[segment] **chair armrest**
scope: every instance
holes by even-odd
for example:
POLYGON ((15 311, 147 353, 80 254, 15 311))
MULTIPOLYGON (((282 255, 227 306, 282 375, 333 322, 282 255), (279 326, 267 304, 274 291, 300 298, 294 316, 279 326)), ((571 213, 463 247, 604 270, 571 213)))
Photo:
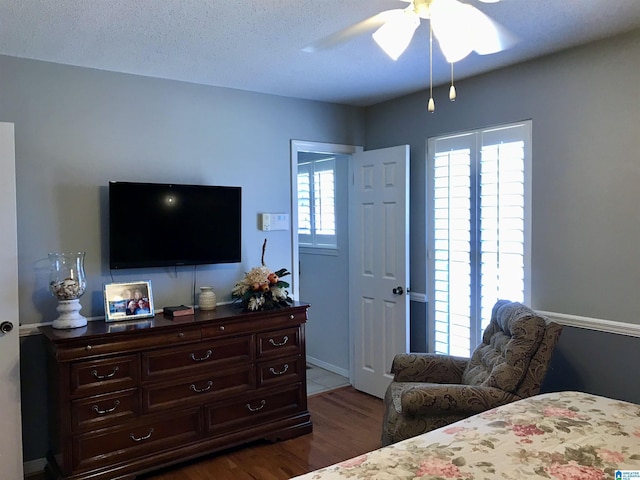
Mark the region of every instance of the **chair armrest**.
POLYGON ((468 363, 468 359, 464 358, 437 354, 423 353, 408 353, 404 354, 397 354, 394 358, 392 365, 391 371, 394 375, 394 381, 399 382, 449 383, 460 383, 462 375, 468 363))
POLYGON ((496 388, 462 385, 457 384, 441 385, 417 385, 404 391, 401 396, 401 403, 402 411, 406 414, 416 416, 464 415, 469 416, 521 399, 520 397, 496 388))

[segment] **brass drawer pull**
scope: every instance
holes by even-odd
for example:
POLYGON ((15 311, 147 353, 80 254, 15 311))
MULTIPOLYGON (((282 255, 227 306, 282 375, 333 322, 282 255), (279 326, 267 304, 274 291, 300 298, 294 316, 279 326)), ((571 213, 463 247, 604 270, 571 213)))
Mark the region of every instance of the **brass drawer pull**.
POLYGON ((209 380, 206 387, 202 389, 198 389, 195 385, 196 384, 191 384, 190 387, 191 390, 197 393, 201 393, 209 391, 212 387, 213 385, 213 381, 209 380))
POLYGON ((246 404, 246 408, 251 412, 255 412, 261 410, 266 405, 266 401, 264 399, 260 401, 260 406, 254 408, 248 403, 246 404))
POLYGON ((140 437, 135 437, 133 433, 130 434, 130 437, 133 441, 138 442, 143 441, 149 439, 154 431, 154 429, 152 428, 150 428, 149 432, 147 435, 140 437))
POLYGON ((272 367, 269 369, 272 374, 275 375, 281 375, 287 372, 289 367, 289 365, 285 363, 283 369, 279 371, 274 371, 276 370, 272 367))
POLYGON ((207 350, 207 351, 203 357, 197 358, 196 358, 194 353, 192 353, 191 352, 190 357, 192 360, 197 362, 206 360, 210 358, 212 354, 212 350, 207 350))
POLYGON ((94 405, 92 406, 92 410, 98 414, 107 414, 115 411, 120 404, 120 400, 116 400, 113 405, 113 407, 108 409, 102 410, 99 409, 98 405, 94 405))
POLYGON ((289 339, 288 336, 285 335, 282 342, 277 342, 272 339, 274 338, 270 338, 269 340, 269 343, 276 347, 283 346, 287 343, 289 339))
POLYGON ((112 372, 108 374, 104 375, 99 375, 96 369, 95 369, 91 371, 91 375, 95 378, 99 380, 102 380, 111 378, 116 374, 119 369, 119 367, 118 366, 114 366, 112 372))

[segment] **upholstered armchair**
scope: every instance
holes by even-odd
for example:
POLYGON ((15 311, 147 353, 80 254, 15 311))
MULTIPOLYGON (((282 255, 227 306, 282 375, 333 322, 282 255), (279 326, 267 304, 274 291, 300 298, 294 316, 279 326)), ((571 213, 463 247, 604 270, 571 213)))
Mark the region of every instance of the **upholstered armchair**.
POLYGON ((540 393, 540 389, 554 349, 562 330, 562 326, 549 321, 522 304, 500 299, 494 306, 490 322, 484 332, 482 341, 469 359, 435 354, 413 353, 395 355, 392 366, 393 380, 386 391, 382 438, 384 446, 443 426, 492 408, 540 393))

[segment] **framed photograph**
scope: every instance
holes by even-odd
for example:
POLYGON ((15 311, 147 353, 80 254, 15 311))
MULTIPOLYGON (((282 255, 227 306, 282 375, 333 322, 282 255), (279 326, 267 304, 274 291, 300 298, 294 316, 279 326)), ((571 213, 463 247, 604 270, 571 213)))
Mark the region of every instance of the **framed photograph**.
POLYGON ((154 316, 154 310, 151 283, 150 281, 137 281, 139 282, 105 284, 104 289, 105 311, 105 322, 124 321, 152 317, 154 316))

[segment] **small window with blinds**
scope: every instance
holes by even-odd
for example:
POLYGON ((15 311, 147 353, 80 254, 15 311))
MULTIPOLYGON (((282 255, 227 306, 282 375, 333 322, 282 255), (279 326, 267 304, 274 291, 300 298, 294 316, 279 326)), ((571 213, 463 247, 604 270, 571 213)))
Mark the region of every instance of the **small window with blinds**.
POLYGON ((335 249, 337 244, 335 201, 335 179, 336 175, 335 162, 335 157, 331 156, 309 161, 299 162, 297 178, 298 194, 298 231, 299 245, 306 248, 335 249))
POLYGON ((527 302, 529 297, 528 275, 530 262, 529 246, 530 204, 529 197, 531 146, 531 121, 429 139, 428 146, 429 171, 432 194, 430 249, 430 299, 429 314, 432 352, 468 357, 481 340, 482 333, 490 320, 492 307, 498 299, 527 302))

